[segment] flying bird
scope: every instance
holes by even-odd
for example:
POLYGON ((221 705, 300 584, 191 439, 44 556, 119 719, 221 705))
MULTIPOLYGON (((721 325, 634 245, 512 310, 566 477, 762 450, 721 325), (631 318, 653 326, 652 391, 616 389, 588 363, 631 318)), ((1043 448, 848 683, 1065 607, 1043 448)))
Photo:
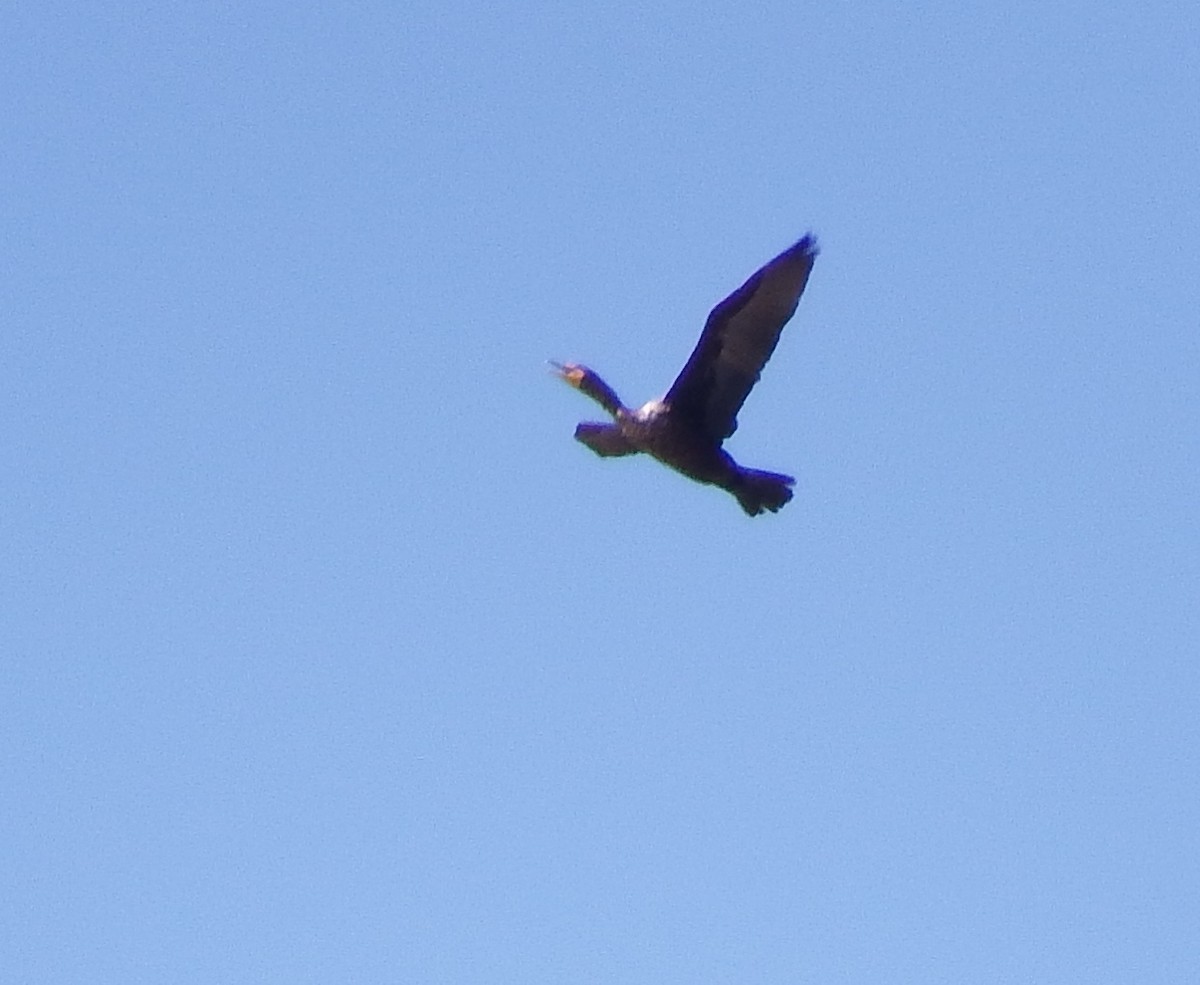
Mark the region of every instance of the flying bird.
POLYGON ((792 499, 793 476, 740 467, 721 446, 737 429, 737 414, 775 349, 782 330, 792 316, 804 290, 818 250, 815 238, 810 233, 753 274, 744 284, 712 309, 697 345, 677 379, 662 399, 652 400, 636 410, 625 407, 615 393, 596 373, 584 365, 551 363, 560 377, 599 403, 613 419, 613 423, 579 423, 574 437, 602 457, 615 457, 644 452, 693 480, 718 486, 734 495, 748 516, 777 511, 792 499))

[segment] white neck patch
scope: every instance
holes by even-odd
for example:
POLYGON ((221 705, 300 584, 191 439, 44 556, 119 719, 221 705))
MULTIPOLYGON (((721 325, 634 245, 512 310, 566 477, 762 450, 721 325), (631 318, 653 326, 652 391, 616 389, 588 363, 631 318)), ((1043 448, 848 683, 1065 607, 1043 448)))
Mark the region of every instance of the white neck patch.
POLYGON ((669 405, 664 401, 660 399, 648 401, 633 414, 637 419, 643 421, 649 421, 667 412, 669 405))

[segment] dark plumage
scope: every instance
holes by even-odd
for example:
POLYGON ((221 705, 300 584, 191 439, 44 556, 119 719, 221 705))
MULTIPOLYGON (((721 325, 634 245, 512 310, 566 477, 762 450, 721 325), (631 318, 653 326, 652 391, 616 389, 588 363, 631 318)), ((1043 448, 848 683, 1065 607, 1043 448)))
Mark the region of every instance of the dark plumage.
POLYGON ((712 310, 693 353, 666 395, 635 410, 627 409, 608 385, 586 366, 553 364, 561 378, 596 400, 614 418, 614 423, 580 423, 574 437, 605 458, 644 452, 696 481, 716 485, 732 493, 748 515, 777 511, 792 498, 793 477, 740 467, 720 445, 737 430, 736 416, 778 343, 782 329, 795 311, 818 251, 814 236, 807 235, 768 263, 712 310))

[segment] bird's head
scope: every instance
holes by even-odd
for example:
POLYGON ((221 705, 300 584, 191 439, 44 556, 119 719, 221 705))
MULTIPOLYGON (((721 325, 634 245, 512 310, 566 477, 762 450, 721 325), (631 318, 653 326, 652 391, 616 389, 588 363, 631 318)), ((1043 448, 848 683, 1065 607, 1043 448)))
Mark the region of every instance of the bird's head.
POLYGON ((592 370, 585 366, 571 363, 563 364, 551 361, 550 364, 555 374, 570 385, 584 393, 599 403, 611 414, 616 415, 622 406, 614 391, 592 370))
POLYGON ((570 385, 578 389, 585 389, 585 384, 589 377, 596 377, 595 373, 586 367, 578 364, 562 364, 551 360, 550 364, 555 374, 570 385))

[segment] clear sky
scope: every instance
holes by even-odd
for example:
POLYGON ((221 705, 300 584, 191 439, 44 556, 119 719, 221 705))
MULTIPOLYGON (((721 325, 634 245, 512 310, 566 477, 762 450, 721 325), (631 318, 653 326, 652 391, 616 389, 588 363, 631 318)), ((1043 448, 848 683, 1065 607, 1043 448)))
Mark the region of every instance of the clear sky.
POLYGON ((83 4, 40 0, 0 12, 0 258, 0 980, 9 983, 787 983, 1192 983, 1200 947, 1200 192, 1200 8, 1193 2, 1083 3, 311 3, 83 4), (588 362, 632 404, 662 394, 684 362, 712 305, 810 228, 823 244, 808 290, 729 447, 740 461, 797 475, 796 499, 779 515, 747 519, 731 498, 641 459, 599 460, 570 435, 596 408, 546 373, 547 358, 588 362))

